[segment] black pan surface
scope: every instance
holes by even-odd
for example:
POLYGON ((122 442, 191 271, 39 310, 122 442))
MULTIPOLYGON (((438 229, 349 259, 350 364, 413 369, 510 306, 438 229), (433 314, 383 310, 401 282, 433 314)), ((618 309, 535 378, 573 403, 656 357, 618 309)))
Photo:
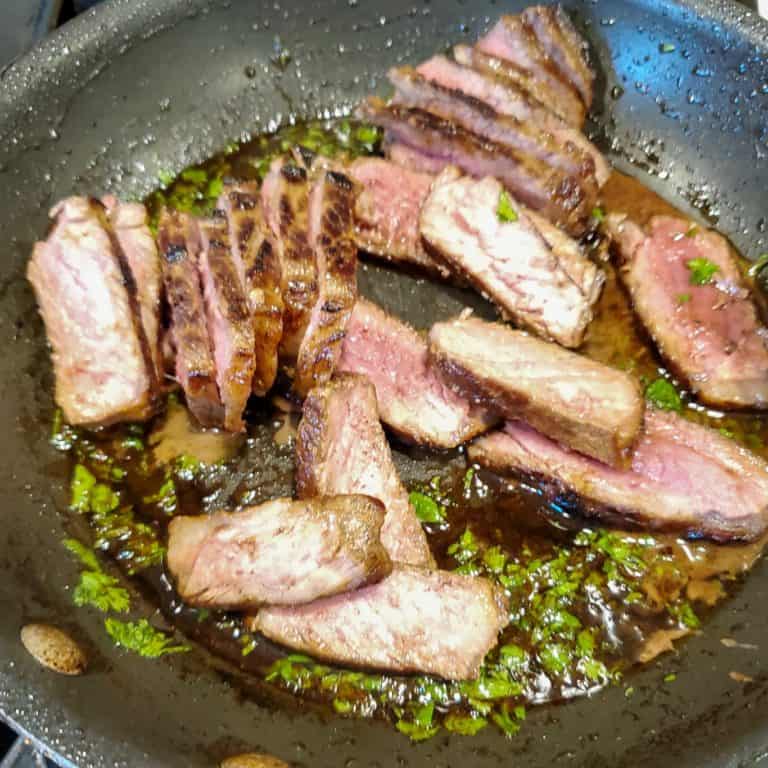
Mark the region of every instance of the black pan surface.
MULTIPOLYGON (((472 39, 502 12, 519 10, 523 2, 421 0, 317 0, 313 3, 243 0, 115 0, 71 23, 0 76, 0 396, 0 712, 75 766, 212 766, 227 754, 257 749, 312 768, 372 766, 612 766, 747 766, 768 757, 768 564, 762 562, 698 635, 619 686, 575 703, 531 711, 523 731, 511 742, 490 728, 473 738, 445 735, 415 746, 386 724, 340 719, 300 710, 265 708, 242 696, 231 672, 213 667, 202 651, 150 662, 112 647, 97 613, 73 607, 70 591, 77 569, 63 548, 66 495, 60 459, 47 442, 52 407, 50 368, 41 325, 23 273, 32 242, 46 227, 46 209, 71 191, 142 197, 162 170, 178 170, 215 152, 228 140, 274 127, 294 116, 314 116, 348 109, 362 94, 385 88, 383 74, 395 62, 414 62, 451 42, 472 39), (66 626, 90 650, 93 661, 87 676, 67 679, 42 670, 21 647, 18 629, 32 619, 66 626), (724 647, 725 636, 758 649, 724 647), (737 682, 728 675, 735 670, 753 681, 737 682), (673 684, 661 682, 672 671, 678 676, 673 684)), ((613 161, 695 215, 716 223, 749 258, 765 252, 768 178, 768 25, 731 2, 597 0, 568 6, 592 42, 603 73, 593 128, 613 161)), ((458 306, 455 298, 409 279, 375 278, 380 300, 421 327, 458 306)))

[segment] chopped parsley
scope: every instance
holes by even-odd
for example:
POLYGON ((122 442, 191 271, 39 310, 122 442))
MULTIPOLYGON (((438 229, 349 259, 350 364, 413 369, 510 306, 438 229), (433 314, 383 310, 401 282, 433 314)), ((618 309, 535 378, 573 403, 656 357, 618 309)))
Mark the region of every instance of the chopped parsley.
POLYGON ((676 50, 676 46, 671 43, 664 42, 659 44, 659 51, 663 54, 668 54, 673 52, 676 50))
POLYGON ((605 212, 601 207, 597 206, 592 209, 591 216, 594 220, 600 223, 605 220, 605 212))
POLYGON ((700 286, 710 284, 715 273, 719 271, 719 267, 716 264, 705 258, 696 258, 686 261, 686 267, 690 270, 689 284, 700 286))
POLYGON ((680 305, 686 304, 691 300, 692 296, 690 293, 683 293, 677 295, 677 303, 680 305))
POLYGON ((80 580, 73 594, 73 602, 80 607, 88 605, 103 611, 126 612, 130 606, 130 596, 128 592, 119 582, 116 578, 104 572, 94 553, 75 539, 66 539, 63 543, 66 548, 80 560, 87 570, 81 571, 80 580))
POLYGON ((662 378, 658 378, 648 385, 645 391, 645 396, 647 400, 657 407, 666 410, 674 411, 679 413, 682 409, 682 401, 680 395, 675 388, 673 384, 666 379, 662 378))
POLYGON ((188 651, 190 646, 176 643, 172 637, 152 627, 145 618, 134 622, 125 622, 110 618, 106 618, 105 625, 107 632, 117 645, 147 658, 157 658, 163 655, 188 651))
POLYGON ((409 500, 415 511, 416 515, 420 522, 425 523, 441 523, 445 522, 445 508, 431 497, 418 491, 412 491, 409 495, 409 500))
POLYGON ((512 223, 518 221, 518 212, 513 208, 511 199, 506 191, 502 189, 500 193, 496 211, 497 217, 500 222, 507 223, 512 223))

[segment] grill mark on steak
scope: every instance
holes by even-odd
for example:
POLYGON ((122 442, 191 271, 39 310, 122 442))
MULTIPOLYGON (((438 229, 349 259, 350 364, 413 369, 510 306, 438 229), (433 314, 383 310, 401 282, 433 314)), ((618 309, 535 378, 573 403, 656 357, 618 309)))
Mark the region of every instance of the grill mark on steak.
POLYGON ((278 349, 282 335, 284 304, 281 291, 281 272, 279 258, 262 211, 258 185, 253 182, 244 182, 226 188, 218 204, 228 215, 233 258, 241 275, 252 316, 255 358, 252 391, 256 396, 264 396, 274 384, 278 368, 278 349))
POLYGON ((284 158, 276 158, 262 186, 262 201, 266 218, 274 237, 281 269, 281 291, 284 303, 283 320, 283 334, 280 344, 280 352, 289 358, 296 358, 318 291, 318 276, 316 260, 308 239, 309 216, 308 211, 309 187, 307 170, 284 158))
POLYGON ((520 423, 508 422, 504 430, 481 437, 468 449, 469 459, 500 473, 514 473, 541 484, 548 497, 562 505, 576 502, 580 511, 620 524, 633 523, 645 528, 679 533, 694 538, 704 537, 722 542, 758 539, 768 529, 768 466, 764 461, 714 430, 693 423, 675 414, 651 409, 646 410, 644 430, 637 444, 629 469, 616 469, 571 451, 520 423))
POLYGON ((387 510, 381 533, 381 540, 393 561, 434 568, 434 561, 423 530, 410 503, 408 493, 401 482, 393 462, 390 447, 380 423, 375 388, 366 377, 340 373, 331 381, 312 390, 304 402, 302 419, 299 425, 296 444, 296 493, 300 499, 339 494, 362 494, 379 499, 387 510))
POLYGON ((353 216, 356 195, 354 185, 348 177, 330 167, 321 166, 315 173, 309 204, 309 241, 314 251, 319 277, 319 291, 298 355, 293 390, 299 397, 305 397, 312 388, 329 380, 337 366, 346 332, 346 326, 357 296, 357 248, 354 241, 353 216))
POLYGON ((199 236, 195 222, 188 215, 165 209, 161 212, 158 228, 158 243, 160 249, 164 283, 171 316, 171 331, 176 353, 176 373, 185 395, 188 407, 200 424, 206 426, 221 427, 224 421, 224 410, 218 391, 213 351, 208 329, 197 261, 200 249, 199 236))
POLYGON ((234 513, 223 512, 207 515, 174 517, 169 526, 167 563, 180 595, 189 604, 229 610, 253 609, 263 605, 297 605, 378 582, 392 571, 391 561, 379 538, 384 516, 383 504, 367 496, 343 495, 300 501, 278 499, 234 513))
POLYGON ((513 195, 571 233, 579 235, 584 232, 592 210, 591 199, 578 179, 514 149, 481 138, 452 123, 420 109, 408 109, 394 105, 387 106, 378 99, 370 98, 360 106, 360 113, 363 118, 386 129, 387 133, 394 139, 442 160, 445 165, 455 164, 473 176, 481 178, 490 175, 499 178, 513 195))

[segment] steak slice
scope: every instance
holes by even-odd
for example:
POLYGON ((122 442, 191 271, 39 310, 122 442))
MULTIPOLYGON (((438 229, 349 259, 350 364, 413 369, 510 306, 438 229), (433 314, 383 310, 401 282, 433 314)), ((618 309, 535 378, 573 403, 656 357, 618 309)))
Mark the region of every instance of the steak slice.
POLYGON ((102 203, 106 209, 111 227, 130 268, 136 287, 140 318, 152 361, 155 377, 159 383, 164 377, 164 368, 160 348, 160 318, 162 295, 162 272, 156 242, 149 228, 146 208, 142 204, 122 202, 110 195, 102 198, 102 203))
POLYGON ((421 75, 411 67, 401 67, 389 70, 388 76, 396 91, 393 102, 411 108, 419 108, 452 122, 481 137, 530 155, 546 163, 580 179, 586 193, 592 195, 593 205, 597 198, 598 190, 593 159, 570 142, 563 143, 533 123, 522 121, 513 116, 501 114, 485 102, 465 93, 459 89, 446 87, 421 75))
POLYGON ((298 501, 278 499, 235 513, 176 517, 170 522, 167 561, 180 595, 189 604, 229 610, 254 608, 263 605, 296 605, 377 582, 392 572, 391 562, 379 539, 384 513, 381 503, 368 497, 349 495, 298 501))
POLYGON ((235 432, 246 430, 242 415, 251 392, 255 364, 254 351, 255 347, 253 323, 241 276, 229 247, 228 222, 222 214, 198 221, 201 244, 199 264, 209 334, 213 348, 217 384, 224 410, 224 429, 235 432))
POLYGON ((768 330, 761 322, 749 290, 727 241, 720 235, 684 219, 668 216, 653 216, 643 230, 624 215, 611 214, 605 221, 619 249, 621 278, 630 294, 635 311, 653 339, 661 354, 678 377, 684 380, 702 402, 720 407, 768 408, 768 330), (697 278, 694 270, 697 264, 711 270, 697 278))
POLYGON ((370 381, 362 376, 342 374, 330 382, 315 388, 305 400, 302 419, 299 425, 296 448, 296 484, 298 497, 303 499, 338 494, 363 494, 380 500, 387 509, 381 533, 381 541, 393 561, 433 567, 434 562, 424 533, 393 463, 390 448, 380 423, 375 391, 370 381))
POLYGON ((455 124, 423 110, 385 104, 378 99, 370 98, 359 107, 363 118, 386 129, 389 139, 399 142, 439 160, 445 165, 457 165, 470 175, 480 178, 491 176, 498 178, 510 192, 527 205, 574 234, 583 234, 593 207, 594 199, 578 178, 564 173, 529 155, 477 136, 455 124))
POLYGON ((540 46, 555 66, 563 79, 571 83, 578 92, 587 110, 592 105, 595 76, 589 65, 587 57, 588 46, 560 7, 538 5, 526 8, 520 15, 524 25, 533 32, 540 46))
POLYGON ((365 299, 359 299, 350 319, 338 370, 367 376, 375 387, 379 416, 388 427, 406 441, 438 448, 454 448, 491 427, 496 419, 484 410, 473 406, 450 389, 429 364, 426 340, 409 326, 365 299))
POLYGON ((469 459, 499 472, 512 472, 545 483, 551 498, 573 495, 579 499, 585 514, 632 522, 646 528, 677 532, 693 538, 704 537, 718 541, 753 540, 764 534, 768 525, 768 466, 764 461, 714 430, 698 425, 672 413, 648 409, 645 416, 645 425, 628 470, 616 469, 566 449, 522 423, 508 422, 503 430, 478 439, 468 450, 469 459))
POLYGON ((273 162, 262 186, 262 202, 267 222, 275 239, 281 271, 281 290, 284 302, 283 319, 283 334, 279 352, 289 358, 296 358, 318 294, 318 271, 314 253, 308 239, 309 217, 309 185, 307 169, 286 158, 277 158, 273 162))
POLYGON ((435 675, 452 680, 475 679, 486 654, 496 645, 499 632, 506 626, 508 605, 505 595, 487 579, 444 571, 433 571, 398 564, 389 576, 377 584, 351 593, 321 600, 299 607, 268 607, 261 609, 251 622, 251 627, 283 645, 335 663, 400 672, 416 672, 435 675))
POLYGON ((497 412, 506 418, 525 421, 540 432, 569 448, 615 466, 625 466, 641 429, 644 409, 644 399, 638 384, 630 375, 505 326, 468 317, 435 324, 429 334, 430 356, 446 380, 462 396, 497 412))
POLYGON ((503 15, 489 32, 476 43, 477 48, 484 53, 506 60, 516 67, 528 73, 535 83, 535 93, 546 94, 546 103, 558 105, 557 113, 570 124, 580 128, 586 116, 586 107, 577 90, 569 79, 564 78, 558 67, 543 48, 536 36, 519 16, 503 15))
POLYGON ((255 345, 254 372, 252 390, 255 395, 264 396, 271 388, 276 378, 278 366, 278 347, 282 338, 283 318, 283 300, 280 287, 281 273, 277 252, 262 213, 258 185, 254 182, 243 182, 235 185, 227 186, 219 200, 218 207, 226 213, 229 223, 229 234, 231 250, 237 268, 242 278, 252 317, 255 345))
POLYGON ((309 203, 309 242, 314 251, 319 277, 319 290, 298 355, 293 390, 299 397, 305 397, 313 387, 326 383, 333 374, 340 357, 347 324, 357 297, 357 249, 354 239, 354 209, 356 196, 353 182, 341 172, 317 163, 309 203))
POLYGON ((570 151, 577 150, 592 159, 598 184, 603 186, 611 172, 610 166, 598 148, 583 135, 578 128, 568 123, 558 114, 556 105, 546 104, 541 101, 545 96, 535 85, 519 78, 520 70, 501 59, 487 55, 476 48, 465 45, 456 45, 453 51, 455 60, 451 60, 444 56, 436 56, 426 61, 418 67, 417 71, 429 80, 451 89, 458 90, 487 104, 500 114, 507 115, 548 133, 565 149, 570 151))
POLYGON ((411 264, 430 272, 444 271, 444 267, 440 265, 426 253, 422 244, 418 226, 420 208, 428 194, 433 178, 430 174, 418 172, 381 158, 370 157, 357 159, 348 166, 348 174, 361 188, 355 207, 355 236, 358 247, 367 252, 387 259, 394 262, 411 264))
POLYGON ((35 244, 26 275, 34 289, 51 348, 55 379, 55 399, 69 424, 99 426, 122 421, 148 418, 154 410, 154 369, 130 293, 135 284, 127 264, 121 264, 114 241, 104 226, 106 217, 102 206, 97 201, 72 196, 57 204, 51 211, 53 225, 46 240, 35 244))
POLYGON ((447 169, 436 181, 422 209, 420 227, 423 238, 433 250, 498 305, 504 315, 537 334, 568 347, 579 347, 592 316, 595 292, 596 268, 585 261, 583 268, 593 279, 578 282, 572 262, 562 262, 559 253, 552 250, 523 208, 510 199, 514 220, 501 221, 498 213, 503 187, 496 179, 486 178, 480 181, 460 176, 455 169, 447 169))
POLYGON ((198 265, 200 249, 200 236, 196 222, 190 215, 164 209, 161 213, 158 225, 158 238, 166 295, 170 310, 172 339, 176 354, 176 376, 184 392, 188 408, 203 427, 221 427, 224 422, 224 410, 217 386, 213 349, 208 327, 198 265))

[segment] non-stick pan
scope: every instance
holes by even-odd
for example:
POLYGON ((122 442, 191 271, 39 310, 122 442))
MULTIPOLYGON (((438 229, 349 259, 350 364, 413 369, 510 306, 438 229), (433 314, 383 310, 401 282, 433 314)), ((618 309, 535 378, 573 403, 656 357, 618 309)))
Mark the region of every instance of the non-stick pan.
MULTIPOLYGON (((52 407, 50 370, 43 331, 23 272, 32 241, 45 230, 47 208, 71 191, 139 197, 151 190, 160 171, 175 171, 216 151, 229 140, 268 129, 293 118, 345 112, 364 94, 385 88, 383 74, 395 62, 414 62, 451 42, 472 39, 502 12, 523 6, 486 0, 317 0, 301 3, 282 0, 115 0, 71 23, 0 75, 0 514, 0 710, 6 718, 76 766, 212 766, 226 755, 256 748, 311 768, 371 766, 640 766, 755 766, 768 757, 768 566, 762 562, 698 635, 628 679, 635 693, 626 698, 624 685, 577 702, 533 710, 519 736, 509 741, 491 727, 473 738, 445 735, 415 746, 386 723, 347 720, 299 709, 264 707, 243 695, 232 674, 210 663, 202 651, 150 662, 117 649, 107 639, 100 614, 73 607, 70 589, 77 571, 62 547, 66 501, 60 456, 47 444, 52 407), (44 670, 20 647, 19 628, 34 619, 66 627, 88 648, 93 661, 86 676, 66 679, 44 670), (725 647, 724 636, 757 648, 725 647), (675 683, 661 682, 672 671, 675 683)), ((751 258, 766 250, 768 203, 768 25, 732 2, 594 0, 568 8, 591 41, 602 74, 593 130, 613 161, 694 214, 713 222, 751 258)), ((380 298, 422 327, 456 303, 422 298, 431 286, 391 280, 380 298)))

